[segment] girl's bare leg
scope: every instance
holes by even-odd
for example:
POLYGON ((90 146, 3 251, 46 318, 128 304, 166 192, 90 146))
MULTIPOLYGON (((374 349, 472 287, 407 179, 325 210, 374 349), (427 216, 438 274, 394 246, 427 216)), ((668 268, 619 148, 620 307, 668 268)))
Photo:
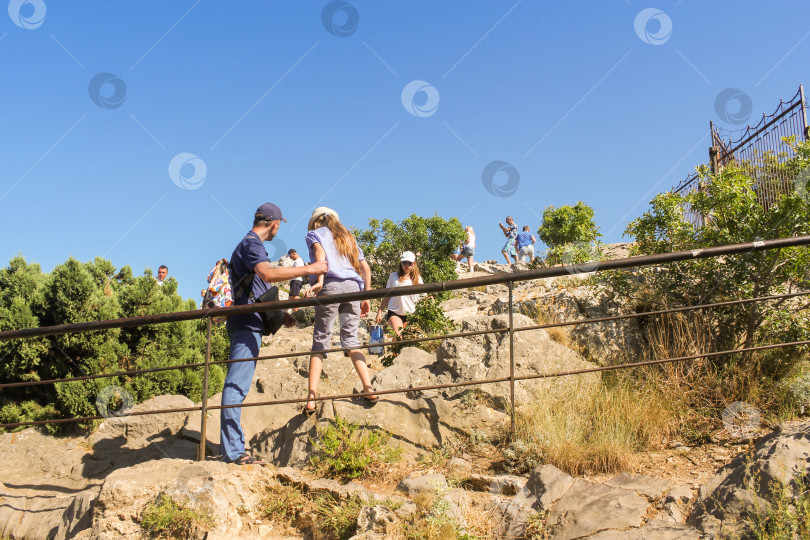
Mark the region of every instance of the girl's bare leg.
MULTIPOLYGON (((350 352, 350 355, 357 373, 362 383, 364 392, 370 391, 373 389, 371 385, 370 377, 365 357, 362 351, 355 350, 350 352)), ((377 396, 372 395, 367 397, 374 400, 377 396)))
MULTIPOLYGON (((320 354, 313 354, 310 359, 310 365, 308 383, 309 392, 308 394, 308 398, 312 398, 317 396, 318 385, 322 369, 322 358, 320 354)), ((311 400, 306 403, 306 408, 313 411, 316 407, 316 402, 311 400)))

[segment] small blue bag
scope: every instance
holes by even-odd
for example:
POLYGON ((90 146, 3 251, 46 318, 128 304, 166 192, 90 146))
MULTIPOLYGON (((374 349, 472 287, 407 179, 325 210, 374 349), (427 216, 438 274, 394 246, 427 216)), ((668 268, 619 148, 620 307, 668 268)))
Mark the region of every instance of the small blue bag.
MULTIPOLYGON (((380 344, 384 343, 384 334, 382 326, 378 325, 374 325, 370 327, 370 345, 380 344)), ((382 355, 384 352, 384 346, 379 346, 377 347, 369 347, 368 352, 375 355, 382 355)))

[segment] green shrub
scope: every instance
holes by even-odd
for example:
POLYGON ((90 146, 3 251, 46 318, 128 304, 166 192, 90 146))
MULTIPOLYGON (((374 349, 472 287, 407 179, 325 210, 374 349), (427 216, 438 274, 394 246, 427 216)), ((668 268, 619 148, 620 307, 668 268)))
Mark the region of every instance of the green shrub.
POLYGON ((311 441, 316 453, 310 459, 310 463, 316 471, 327 476, 348 480, 358 478, 372 474, 386 464, 399 460, 402 451, 401 447, 391 448, 387 445, 391 437, 390 433, 378 428, 370 428, 367 424, 362 426, 347 421, 336 415, 334 422, 318 428, 317 439, 311 441))
MULTIPOLYGON (((0 402, 0 423, 12 423, 38 421, 53 419, 59 417, 58 411, 51 405, 44 406, 32 400, 20 402, 13 402, 3 399, 0 402)), ((57 431, 57 424, 44 424, 46 432, 53 433, 57 431)), ((27 428, 24 426, 14 428, 8 428, 9 431, 19 431, 27 428)))
MULTIPOLYGON (((0 269, 0 331, 193 310, 196 304, 177 295, 177 282, 170 278, 160 288, 147 269, 143 276, 134 277, 129 266, 118 270, 109 261, 99 258, 84 264, 73 258, 54 268, 50 274, 43 274, 38 264, 28 264, 21 255, 11 260, 6 268, 0 269)), ((203 362, 206 323, 203 319, 130 328, 96 331, 47 337, 0 341, 0 383, 95 375, 144 368, 203 362)), ((40 386, 4 389, 3 398, 9 403, 36 402, 43 410, 58 411, 60 417, 93 416, 97 414, 96 399, 103 388, 110 385, 121 385, 139 402, 159 394, 183 394, 196 401, 201 399, 202 368, 151 373, 118 379, 97 379, 40 386)), ((212 360, 227 359, 229 344, 224 325, 214 325, 212 332, 212 360)), ((209 386, 211 395, 221 391, 225 374, 221 367, 211 366, 209 386)), ((33 409, 27 416, 12 408, 6 411, 8 417, 33 417, 33 409)))
MULTIPOLYGON (((445 316, 438 300, 433 295, 427 295, 418 301, 414 313, 409 315, 407 323, 403 329, 401 339, 405 340, 439 336, 452 332, 455 328, 455 324, 445 316)), ((388 327, 388 333, 391 343, 386 345, 386 352, 381 358, 382 366, 390 366, 401 351, 404 346, 414 346, 414 344, 403 345, 396 342, 399 338, 392 328, 388 327)), ((440 346, 441 340, 416 343, 415 346, 432 353, 440 346)))
POLYGON ((188 538, 197 530, 208 530, 217 524, 207 511, 190 507, 187 502, 178 502, 166 494, 161 494, 147 506, 140 516, 139 523, 142 528, 152 535, 176 538, 188 538))
MULTIPOLYGON (((369 219, 369 229, 354 229, 353 231, 367 259, 371 262, 372 282, 375 288, 385 288, 390 273, 397 270, 402 252, 411 251, 417 254, 417 261, 423 281, 427 283, 454 280, 458 277, 455 272, 455 262, 449 257, 466 237, 461 223, 455 218, 445 219, 436 215, 428 219, 414 214, 398 223, 388 220, 369 219)), ((438 295, 441 300, 449 298, 450 292, 445 292, 438 295)))
MULTIPOLYGON (((800 192, 783 193, 765 209, 756 191, 762 187, 759 171, 753 179, 744 170, 728 165, 717 175, 711 175, 706 166, 698 167, 702 189, 686 193, 663 193, 654 197, 649 210, 629 224, 625 233, 635 239, 633 254, 654 254, 810 234, 810 206, 800 192), (686 209, 706 218, 702 226, 697 226, 687 213, 686 209)), ((598 280, 639 312, 773 295, 807 289, 807 269, 810 262, 810 248, 801 246, 744 253, 718 258, 697 259, 627 271, 614 271, 600 275, 598 280)), ((746 348, 773 343, 807 340, 810 336, 810 323, 804 302, 781 301, 734 305, 689 313, 689 320, 702 320, 701 328, 690 328, 687 336, 676 317, 647 317, 639 320, 649 343, 661 341, 667 345, 655 351, 658 357, 746 348), (662 340, 649 333, 652 328, 662 340)), ((726 373, 735 377, 736 381, 723 380, 715 387, 732 391, 737 395, 706 396, 690 391, 695 403, 710 401, 712 406, 721 408, 728 401, 743 400, 762 406, 774 406, 773 400, 760 392, 763 382, 770 384, 790 374, 810 349, 806 346, 712 357, 699 364, 703 369, 692 371, 690 385, 700 385, 711 374, 726 373)), ((783 166, 795 172, 810 167, 810 143, 795 145, 796 155, 783 166)))
POLYGON ((575 206, 566 205, 556 208, 551 205, 544 209, 542 223, 537 231, 539 239, 552 249, 576 242, 593 242, 601 235, 593 220, 594 212, 592 208, 580 200, 575 206))

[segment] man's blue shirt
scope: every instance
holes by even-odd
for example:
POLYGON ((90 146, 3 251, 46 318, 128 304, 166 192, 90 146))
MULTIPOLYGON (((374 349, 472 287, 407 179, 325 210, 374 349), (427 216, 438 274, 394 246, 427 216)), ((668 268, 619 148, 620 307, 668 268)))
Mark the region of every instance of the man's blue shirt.
MULTIPOLYGON (((235 248, 230 260, 233 292, 235 298, 234 305, 244 305, 248 303, 251 291, 254 299, 259 297, 270 288, 267 283, 257 276, 253 279, 251 288, 244 288, 240 280, 249 280, 257 264, 264 262, 270 262, 267 252, 261 240, 255 232, 250 231, 235 248)), ((229 317, 227 323, 230 330, 240 330, 247 329, 257 332, 262 332, 262 321, 260 313, 242 314, 229 317)))

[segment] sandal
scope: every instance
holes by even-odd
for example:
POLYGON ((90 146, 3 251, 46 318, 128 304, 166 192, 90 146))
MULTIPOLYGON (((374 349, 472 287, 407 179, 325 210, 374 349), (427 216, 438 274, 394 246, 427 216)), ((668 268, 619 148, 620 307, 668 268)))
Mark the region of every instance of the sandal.
POLYGON ((245 465, 264 465, 267 463, 259 458, 254 457, 245 452, 236 459, 230 462, 240 466, 245 465))
MULTIPOLYGON (((363 396, 363 398, 370 402, 376 402, 379 400, 379 396, 375 395, 371 396, 363 396)), ((369 387, 364 388, 363 393, 374 393, 377 391, 371 386, 367 386, 369 387)))
MULTIPOLYGON (((316 412, 317 410, 317 402, 314 402, 314 406, 311 409, 307 406, 309 402, 306 402, 303 408, 303 409, 302 413, 306 416, 310 416, 316 412)), ((310 391, 308 395, 315 399, 316 395, 315 392, 310 391)))

